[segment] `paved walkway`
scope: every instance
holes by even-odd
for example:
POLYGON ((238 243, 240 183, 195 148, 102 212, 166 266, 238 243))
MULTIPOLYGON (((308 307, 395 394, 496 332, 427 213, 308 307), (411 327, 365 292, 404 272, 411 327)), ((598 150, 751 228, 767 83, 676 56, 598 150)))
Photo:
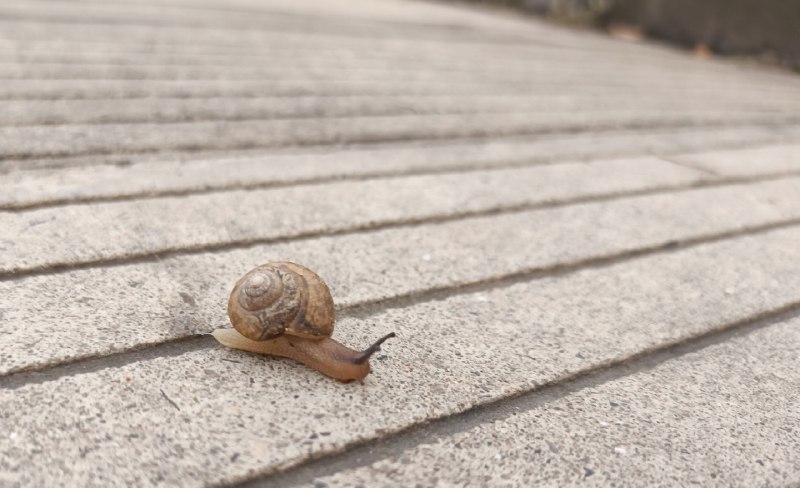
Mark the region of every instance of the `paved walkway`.
POLYGON ((800 76, 763 68, 695 57, 666 47, 627 43, 500 12, 402 1, 123 0, 3 0, 0 14, 0 486, 519 486, 542 485, 653 486, 778 486, 800 483, 800 157, 800 76), (329 281, 337 306, 336 338, 357 347, 395 330, 363 384, 339 384, 296 363, 223 349, 207 333, 228 323, 224 303, 235 279, 253 266, 273 258, 303 262, 329 281))

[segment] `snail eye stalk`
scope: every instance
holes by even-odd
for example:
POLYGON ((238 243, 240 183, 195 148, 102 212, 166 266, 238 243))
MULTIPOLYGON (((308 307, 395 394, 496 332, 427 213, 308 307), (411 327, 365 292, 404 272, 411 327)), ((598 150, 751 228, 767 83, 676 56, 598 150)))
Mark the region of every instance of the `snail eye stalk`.
POLYGON ((355 364, 362 364, 367 361, 375 352, 379 351, 382 343, 391 338, 396 337, 396 333, 392 332, 379 339, 372 345, 368 348, 360 353, 360 355, 354 361, 355 364))

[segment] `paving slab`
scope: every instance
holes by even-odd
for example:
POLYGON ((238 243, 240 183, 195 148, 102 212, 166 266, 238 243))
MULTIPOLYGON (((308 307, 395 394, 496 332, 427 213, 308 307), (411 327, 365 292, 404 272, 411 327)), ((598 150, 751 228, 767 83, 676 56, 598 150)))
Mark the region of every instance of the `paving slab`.
POLYGON ((128 350, 204 333, 228 323, 224 302, 233 284, 246 270, 269 260, 293 260, 314 268, 329 284, 340 314, 350 315, 356 307, 453 288, 469 286, 569 266, 587 266, 593 261, 666 247, 800 220, 800 178, 779 181, 629 198, 543 210, 519 212, 424 225, 255 246, 214 253, 200 253, 119 266, 90 268, 0 282, 0 294, 5 297, 0 328, 0 374, 128 350), (590 224, 595 231, 589 236, 584 229, 590 224))
MULTIPOLYGON (((512 139, 481 141, 456 141, 434 145, 388 145, 380 147, 329 150, 311 149, 267 153, 261 152, 222 159, 201 154, 188 160, 178 156, 154 158, 145 162, 114 165, 107 159, 89 160, 85 158, 62 161, 66 168, 52 168, 53 160, 41 160, 41 164, 48 164, 48 171, 17 171, 6 174, 0 181, 0 209, 22 208, 103 199, 263 187, 332 180, 339 178, 358 178, 498 168, 567 162, 571 159, 588 162, 617 157, 651 154, 667 156, 694 148, 733 147, 796 139, 800 141, 800 126, 792 130, 774 131, 761 127, 728 128, 568 135, 534 139, 512 139)), ((31 163, 6 161, 6 166, 31 163)), ((760 175, 770 175, 768 166, 760 166, 765 169, 760 175)))
MULTIPOLYGON (((6 101, 0 117, 0 125, 33 125, 129 123, 164 123, 206 120, 257 120, 291 118, 378 116, 413 114, 491 114, 544 112, 583 109, 604 111, 635 107, 668 110, 677 108, 692 109, 699 100, 687 97, 679 103, 658 99, 642 104, 620 94, 599 99, 594 96, 547 96, 479 95, 467 97, 436 97, 386 96, 240 98, 230 97, 195 99, 145 99, 135 104, 121 106, 117 100, 6 101)), ((755 99, 731 109, 728 100, 721 99, 704 105, 717 111, 761 113, 787 113, 800 108, 800 100, 794 105, 777 100, 771 105, 755 99)))
MULTIPOLYGON (((424 81, 404 80, 404 82, 357 80, 293 78, 268 80, 224 80, 142 80, 120 79, 88 80, 50 79, 6 80, 0 87, 1 99, 63 100, 71 99, 146 98, 152 97, 175 98, 210 98, 224 96, 258 98, 266 95, 279 96, 347 96, 382 95, 389 96, 410 95, 425 96, 453 94, 483 96, 498 92, 497 88, 475 80, 432 80, 424 81)), ((503 92, 524 95, 548 94, 555 97, 563 95, 563 91, 556 89, 564 83, 543 80, 533 85, 504 85, 503 92)), ((727 90, 716 87, 702 88, 696 87, 691 91, 691 96, 725 100, 739 96, 744 103, 755 97, 740 90, 727 90)), ((610 88, 601 88, 597 84, 574 82, 576 94, 598 97, 609 92, 610 88)), ((653 91, 640 87, 619 86, 615 90, 621 92, 625 89, 645 95, 653 91)), ((797 99, 788 95, 776 100, 790 105, 797 99)), ((665 87, 664 91, 674 95, 677 90, 673 83, 672 88, 665 87)), ((774 104, 760 102, 766 107, 774 104)))
POLYGON ((698 111, 620 110, 584 113, 571 111, 535 113, 488 114, 479 118, 469 115, 416 115, 313 119, 293 119, 258 121, 200 122, 165 124, 130 124, 0 127, 0 156, 7 158, 25 158, 118 153, 154 152, 169 150, 194 151, 206 149, 250 149, 325 144, 330 145, 393 141, 512 136, 626 128, 649 128, 706 125, 725 126, 762 123, 796 125, 800 117, 794 114, 698 111))
MULTIPOLYGON (((690 90, 715 87, 714 78, 718 73, 682 70, 679 76, 662 68, 634 67, 624 72, 589 58, 562 55, 543 63, 529 63, 524 66, 492 63, 482 70, 469 65, 432 65, 421 71, 419 63, 412 65, 386 60, 382 63, 358 60, 333 64, 331 60, 294 63, 277 60, 270 62, 242 62, 235 65, 217 64, 199 65, 144 63, 83 63, 41 62, 30 63, 0 62, 0 76, 9 79, 78 79, 90 80, 111 79, 161 80, 166 79, 246 80, 251 79, 316 79, 390 81, 427 81, 446 80, 455 82, 477 80, 503 85, 548 83, 570 80, 579 85, 590 84, 582 77, 583 71, 575 63, 585 63, 587 68, 595 70, 605 86, 615 87, 646 83, 653 89, 660 90, 677 84, 690 87, 690 90)), ((728 92, 734 88, 744 92, 751 83, 745 80, 735 80, 724 87, 728 92)), ((783 97, 798 93, 790 84, 777 90, 776 96, 783 97)), ((762 98, 762 103, 768 104, 771 100, 762 98)))
POLYGON ((800 319, 794 318, 616 379, 584 388, 563 397, 546 400, 527 411, 514 412, 505 419, 479 424, 467 430, 399 452, 391 458, 315 480, 316 486, 338 487, 421 486, 689 486, 795 486, 800 484, 800 463, 796 454, 800 448, 800 416, 796 407, 800 399, 800 373, 796 367, 800 345, 800 319))
MULTIPOLYGON (((201 38, 192 44, 184 39, 160 40, 137 39, 134 32, 115 43, 109 43, 100 36, 75 36, 57 26, 49 26, 62 34, 62 38, 43 37, 14 31, 20 24, 10 24, 0 21, 5 28, 6 36, 0 40, 0 60, 28 64, 43 63, 138 65, 189 66, 235 66, 249 62, 272 62, 289 65, 295 60, 294 66, 333 65, 336 60, 345 63, 358 62, 358 66, 374 66, 410 69, 421 65, 432 70, 443 69, 477 71, 475 65, 467 59, 451 56, 453 50, 486 51, 482 46, 427 45, 425 50, 414 49, 415 44, 389 44, 378 41, 377 49, 369 49, 369 40, 356 45, 336 39, 320 38, 312 33, 304 37, 299 34, 282 34, 261 39, 262 44, 245 43, 205 42, 201 38)), ((561 71, 566 70, 576 74, 578 70, 570 67, 569 59, 583 61, 601 69, 605 69, 591 50, 572 50, 542 45, 526 47, 525 54, 537 56, 525 65, 518 62, 513 45, 509 51, 495 49, 497 55, 486 61, 494 68, 532 71, 551 63, 561 71)), ((660 53, 622 52, 607 52, 606 59, 618 62, 636 62, 655 56, 661 58, 660 53)), ((667 62, 683 65, 700 73, 726 69, 718 64, 699 65, 688 63, 685 57, 674 57, 667 62)), ((633 67, 640 72, 654 73, 658 66, 633 67)), ((92 29, 72 27, 80 34, 92 29)), ((158 38, 164 31, 153 29, 152 34, 158 38)))
POLYGON ((106 486, 109 482, 140 485, 175 484, 198 486, 240 480, 286 468, 311 457, 342 450, 353 443, 385 436, 406 427, 524 391, 658 347, 716 330, 774 309, 800 305, 800 269, 795 253, 800 231, 795 227, 552 277, 385 310, 366 317, 348 317, 339 322, 335 337, 357 346, 394 329, 400 338, 388 346, 364 385, 336 383, 297 364, 214 347, 59 376, 22 378, 22 382, 4 382, 0 395, 2 423, 15 429, 0 438, 1 468, 16 485, 47 485, 56 482, 86 486, 106 486))
MULTIPOLYGON (((358 96, 381 95, 389 97, 414 95, 422 97, 448 94, 465 95, 484 95, 493 91, 479 83, 467 81, 456 83, 433 80, 429 81, 379 82, 364 80, 353 80, 293 78, 270 80, 139 80, 123 79, 101 80, 55 80, 49 79, 9 80, 0 85, 0 98, 7 100, 74 100, 177 98, 215 98, 227 96, 235 98, 256 98, 271 95, 277 97, 328 96, 358 96)), ((522 94, 534 92, 537 87, 509 90, 522 94)))
POLYGON ((420 176, 293 186, 273 189, 237 190, 229 192, 57 207, 19 212, 0 213, 0 226, 7 231, 0 241, 0 269, 9 272, 55 265, 147 255, 168 250, 197 249, 263 240, 316 235, 397 223, 410 223, 445 217, 472 214, 581 197, 588 197, 692 183, 704 178, 702 173, 650 157, 586 164, 579 163, 444 175, 420 176), (65 218, 73 223, 65 227, 65 218))
MULTIPOLYGON (((106 5, 98 2, 85 3, 79 12, 70 4, 58 1, 16 2, 10 1, 0 6, 0 14, 7 19, 35 20, 47 23, 72 23, 172 28, 176 27, 200 29, 204 28, 253 30, 273 32, 298 31, 306 29, 332 35, 382 37, 386 35, 396 37, 404 33, 408 36, 451 41, 460 38, 471 39, 475 37, 473 29, 461 29, 451 32, 423 24, 409 22, 389 23, 365 22, 343 16, 328 18, 312 15, 296 15, 276 13, 257 9, 248 10, 217 8, 204 11, 200 8, 178 8, 168 5, 156 5, 115 3, 106 5)), ((501 39, 508 37, 503 32, 485 32, 501 39)))
POLYGON ((97 80, 114 79, 153 80, 183 80, 187 79, 212 80, 251 80, 288 78, 313 80, 320 79, 328 79, 344 81, 355 80, 378 81, 424 82, 440 80, 478 78, 510 84, 527 73, 511 73, 508 78, 497 77, 472 71, 432 70, 421 71, 417 70, 399 69, 391 66, 375 68, 356 66, 349 68, 345 66, 333 69, 323 65, 312 64, 306 67, 295 65, 283 67, 269 65, 207 66, 203 67, 172 65, 167 66, 135 65, 75 65, 59 63, 38 63, 32 64, 0 63, 0 77, 12 79, 74 79, 97 80))
MULTIPOLYGON (((225 86, 249 82, 276 82, 291 80, 320 83, 322 90, 328 83, 366 83, 374 85, 429 85, 440 93, 443 85, 455 85, 457 90, 477 90, 483 95, 507 91, 542 95, 564 93, 559 88, 568 82, 577 93, 598 93, 597 81, 585 79, 582 71, 563 71, 544 65, 537 69, 514 72, 501 67, 484 71, 459 70, 435 68, 422 71, 396 67, 342 66, 335 70, 316 62, 306 67, 296 65, 284 67, 250 61, 239 66, 123 65, 71 64, 57 63, 0 63, 0 77, 14 81, 60 81, 79 80, 103 85, 107 81, 136 81, 144 85, 167 81, 217 82, 225 86)), ((627 72, 621 76, 618 66, 611 69, 598 67, 604 94, 621 96, 634 90, 631 86, 639 86, 637 93, 650 102, 674 102, 690 112, 703 111, 748 112, 759 108, 774 111, 788 111, 797 104, 798 90, 782 89, 766 100, 752 93, 752 82, 737 82, 721 88, 714 81, 714 74, 699 74, 693 78, 682 76, 674 79, 664 72, 627 72)), ((271 92, 262 92, 260 96, 268 96, 271 92)))
MULTIPOLYGON (((515 55, 538 53, 562 53, 583 56, 601 51, 611 59, 641 59, 647 55, 636 49, 630 49, 617 43, 612 51, 601 46, 608 40, 603 36, 592 35, 591 43, 579 47, 562 45, 555 37, 546 42, 530 43, 513 39, 506 42, 497 42, 489 36, 480 40, 458 39, 442 40, 407 36, 351 35, 352 31, 325 32, 321 30, 311 31, 307 28, 278 31, 250 29, 227 29, 223 27, 198 29, 184 26, 112 25, 84 22, 74 19, 70 22, 53 22, 41 19, 0 20, 5 34, 1 42, 5 46, 17 46, 23 49, 45 47, 61 49, 78 44, 95 49, 127 50, 163 53, 187 53, 248 55, 269 53, 274 49, 305 51, 321 49, 325 51, 369 51, 366 58, 374 58, 376 54, 408 57, 414 52, 419 52, 422 60, 447 58, 447 52, 482 54, 497 53, 489 61, 513 59, 515 55), (123 38, 110 38, 112 33, 125 33, 123 38)), ((721 63, 690 64, 685 57, 652 49, 648 54, 668 62, 682 63, 690 68, 721 68, 721 63)), ((516 37, 524 37, 532 33, 529 28, 517 33, 516 37)), ((757 72, 750 75, 765 77, 764 72, 757 72)), ((560 30, 550 30, 558 35, 560 30)))
MULTIPOLYGON (((301 67, 330 67, 334 72, 346 68, 369 68, 419 70, 421 65, 433 71, 464 71, 474 73, 481 71, 467 58, 448 56, 447 49, 432 49, 421 52, 408 49, 362 50, 355 54, 353 46, 329 39, 313 44, 290 42, 283 36, 270 38, 268 45, 254 50, 242 45, 237 49, 224 45, 198 43, 192 44, 165 44, 157 46, 129 40, 124 43, 110 44, 84 39, 11 39, 7 37, 0 40, 0 64, 5 68, 15 64, 20 67, 56 63, 71 66, 96 65, 166 67, 191 66, 217 67, 228 66, 239 67, 243 64, 264 65, 292 70, 301 67)), ((614 75, 608 63, 639 62, 653 58, 653 54, 609 52, 601 60, 592 51, 559 49, 548 46, 540 46, 535 49, 528 49, 528 53, 536 57, 523 65, 511 54, 500 51, 489 62, 488 66, 494 70, 507 70, 511 73, 541 73, 548 65, 556 72, 577 75, 581 69, 574 64, 580 61, 608 76, 614 75)), ((703 65, 693 64, 683 56, 668 60, 654 53, 661 61, 690 69, 693 75, 712 73, 725 68, 717 64, 709 63, 703 65)), ((651 64, 632 65, 630 73, 637 75, 648 73, 652 76, 664 71, 662 65, 651 64)))
MULTIPOLYGON (((33 15, 25 17, 10 13, 3 22, 7 40, 21 42, 39 42, 43 39, 64 42, 91 42, 95 44, 128 46, 148 43, 154 50, 167 51, 178 48, 193 51, 223 52, 232 48, 244 53, 261 52, 271 46, 293 48, 328 47, 343 47, 369 50, 371 45, 374 52, 391 52, 416 50, 438 55, 448 50, 477 52, 483 54, 490 52, 506 53, 499 59, 507 59, 509 54, 540 52, 543 50, 569 52, 577 47, 563 44, 558 37, 565 38, 558 30, 549 29, 555 34, 545 42, 529 42, 524 38, 531 36, 530 28, 505 35, 488 30, 454 29, 463 31, 448 38, 427 35, 431 30, 405 26, 405 32, 388 32, 384 22, 369 23, 366 27, 372 32, 359 31, 348 25, 336 25, 329 21, 313 26, 287 25, 286 18, 277 18, 287 29, 263 29, 233 28, 224 25, 192 26, 175 22, 165 25, 126 22, 123 16, 106 23, 78 17, 56 19, 33 15), (111 40, 110 35, 122 32, 125 38, 111 40)), ((576 54, 604 51, 613 57, 623 53, 629 56, 642 56, 641 52, 619 44, 609 51, 606 36, 591 35, 593 47, 585 43, 576 49, 576 54)), ((673 55, 665 57, 674 62, 680 58, 673 55)), ((663 54, 654 49, 653 55, 663 54)))
POLYGON ((123 185, 98 173, 98 185, 85 185, 68 190, 76 193, 76 197, 99 195, 129 194, 124 188, 130 186, 131 190, 151 188, 157 193, 165 184, 179 189, 195 184, 196 178, 201 178, 205 189, 251 181, 301 182, 308 177, 338 174, 351 175, 354 162, 370 167, 365 174, 378 175, 384 167, 390 176, 399 168, 404 173, 424 172, 426 168, 458 170, 521 166, 575 160, 590 162, 596 160, 647 154, 668 156, 676 153, 715 148, 735 149, 781 143, 793 143, 800 139, 800 125, 779 126, 745 124, 731 127, 692 127, 547 134, 532 136, 458 140, 388 142, 377 144, 268 149, 228 150, 200 150, 189 154, 178 151, 153 153, 93 155, 0 160, 0 173, 8 173, 1 179, 0 206, 13 206, 17 196, 22 206, 35 202, 38 194, 44 201, 51 190, 53 199, 59 199, 62 184, 69 184, 71 167, 103 166, 122 173, 111 173, 112 178, 125 180, 123 185), (231 171, 217 171, 212 175, 204 167, 218 160, 221 165, 235 164, 235 160, 243 160, 243 165, 233 167, 231 171), (285 156, 290 156, 292 165, 273 172, 273 158, 283 161, 285 156), (29 189, 18 192, 15 185, 27 186, 26 180, 41 193, 28 194, 29 189), (244 160, 258 160, 263 168, 254 172, 251 163, 244 160), (177 173, 186 183, 178 183, 170 171, 177 173), (163 178, 144 178, 148 171, 163 178), (306 161, 325 161, 324 166, 306 161), (191 170, 198 164, 198 176, 191 170))
MULTIPOLYGON (((508 80, 498 84, 485 79, 463 77, 445 80, 440 78, 392 80, 344 79, 332 73, 325 77, 313 79, 299 73, 292 77, 269 79, 174 79, 164 76, 160 79, 6 79, 0 88, 0 97, 5 99, 26 98, 63 99, 143 98, 152 96, 173 97, 217 97, 221 96, 246 97, 317 95, 358 95, 381 94, 386 95, 411 94, 416 95, 455 94, 487 95, 499 92, 535 95, 562 96, 565 81, 570 84, 572 94, 592 95, 597 99, 610 95, 637 95, 646 100, 668 98, 678 103, 687 98, 698 98, 697 108, 709 103, 728 101, 731 107, 774 106, 780 103, 789 108, 796 103, 797 94, 790 90, 779 90, 766 100, 754 93, 752 82, 720 86, 712 81, 701 84, 677 80, 660 81, 653 74, 645 85, 625 79, 604 79, 602 85, 577 74, 554 77, 540 77, 518 81, 508 80)), ((243 60, 250 63, 254 60, 243 60)))

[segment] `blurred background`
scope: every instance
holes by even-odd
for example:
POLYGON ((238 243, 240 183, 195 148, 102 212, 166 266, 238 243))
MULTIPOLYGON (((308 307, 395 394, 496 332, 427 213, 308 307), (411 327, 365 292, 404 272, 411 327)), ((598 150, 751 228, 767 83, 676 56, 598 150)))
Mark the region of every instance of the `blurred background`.
POLYGON ((694 49, 701 53, 707 50, 720 54, 752 57, 766 62, 783 64, 796 70, 800 69, 800 1, 794 0, 476 0, 476 3, 501 5, 516 8, 567 23, 598 27, 630 37, 640 35, 663 39, 694 49))

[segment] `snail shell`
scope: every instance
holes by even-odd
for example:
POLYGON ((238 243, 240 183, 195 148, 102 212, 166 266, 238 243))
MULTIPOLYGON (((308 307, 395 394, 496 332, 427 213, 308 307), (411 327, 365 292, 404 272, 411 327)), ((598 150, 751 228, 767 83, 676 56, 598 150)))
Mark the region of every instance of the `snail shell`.
POLYGON ((333 300, 328 287, 320 277, 309 269, 291 262, 271 262, 255 268, 243 276, 236 284, 230 296, 228 304, 228 313, 232 323, 238 332, 249 339, 256 341, 270 340, 285 334, 312 339, 332 336, 335 317, 333 300))

